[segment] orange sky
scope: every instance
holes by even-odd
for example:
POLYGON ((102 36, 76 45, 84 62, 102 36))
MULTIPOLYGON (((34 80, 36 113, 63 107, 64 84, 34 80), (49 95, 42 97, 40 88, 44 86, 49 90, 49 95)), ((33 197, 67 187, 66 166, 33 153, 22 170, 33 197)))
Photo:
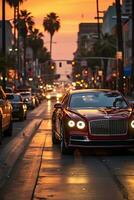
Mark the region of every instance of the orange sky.
MULTIPOLYGON (((84 22, 90 22, 95 21, 94 18, 96 15, 96 0, 27 0, 21 5, 20 9, 27 9, 34 17, 35 23, 36 23, 35 27, 41 29, 39 30, 45 34, 44 35, 44 39, 45 43, 49 50, 49 37, 47 33, 46 32, 44 33, 43 28, 42 23, 44 15, 45 16, 51 12, 55 12, 60 18, 61 22, 61 28, 58 33, 55 33, 53 40, 55 42, 53 45, 53 50, 52 55, 53 59, 72 59, 73 57, 73 53, 76 49, 77 41, 77 37, 78 27, 79 23, 84 22)), ((115 0, 99 0, 99 10, 106 10, 108 6, 112 4, 115 0)), ((9 8, 9 7, 6 3, 6 19, 10 19, 13 18, 13 9, 9 8)), ((1 1, 3 0, 0 0, 0 9, 1 7, 1 1)), ((1 11, 0 13, 0 19, 1 17, 1 11)))

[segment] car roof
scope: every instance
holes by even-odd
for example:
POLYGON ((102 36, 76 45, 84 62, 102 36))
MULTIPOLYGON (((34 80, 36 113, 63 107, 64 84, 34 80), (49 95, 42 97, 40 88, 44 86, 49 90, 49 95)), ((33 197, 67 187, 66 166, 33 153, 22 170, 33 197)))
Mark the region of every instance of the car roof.
POLYGON ((73 94, 81 93, 92 92, 115 92, 119 93, 120 92, 116 90, 106 89, 80 89, 78 90, 72 90, 68 93, 73 94))

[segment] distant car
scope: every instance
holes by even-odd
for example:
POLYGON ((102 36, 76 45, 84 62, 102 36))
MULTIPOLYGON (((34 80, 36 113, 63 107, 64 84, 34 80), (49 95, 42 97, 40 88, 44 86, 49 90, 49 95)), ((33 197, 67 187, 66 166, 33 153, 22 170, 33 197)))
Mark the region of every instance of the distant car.
POLYGON ((52 140, 54 144, 60 141, 61 151, 63 153, 68 153, 71 149, 78 148, 129 148, 134 147, 134 110, 132 105, 122 96, 120 92, 116 91, 99 89, 89 89, 85 90, 76 90, 68 92, 64 97, 61 103, 54 104, 54 109, 52 117, 52 140))
POLYGON ((24 91, 26 92, 20 92, 20 96, 21 95, 23 100, 26 104, 28 108, 28 109, 32 109, 36 107, 36 103, 34 95, 31 95, 33 94, 29 91, 24 91))
POLYGON ((27 118, 27 106, 25 102, 23 100, 20 94, 16 94, 12 93, 14 94, 8 94, 6 95, 8 100, 11 102, 13 109, 13 110, 12 114, 13 118, 20 118, 18 119, 22 121, 27 118))
POLYGON ((12 107, 11 103, 7 100, 6 95, 1 86, 0 87, 0 140, 1 142, 2 138, 3 135, 10 136, 12 135, 12 107))
POLYGON ((13 93, 13 91, 12 87, 6 87, 4 90, 4 91, 6 94, 11 93, 13 93))
POLYGON ((53 91, 49 91, 49 93, 47 90, 46 95, 46 99, 49 100, 55 99, 58 100, 62 97, 63 94, 61 92, 54 90, 53 91))
POLYGON ((45 99, 45 93, 43 89, 38 88, 34 88, 33 90, 32 88, 32 95, 33 93, 36 97, 37 95, 37 97, 39 101, 40 102, 45 99))

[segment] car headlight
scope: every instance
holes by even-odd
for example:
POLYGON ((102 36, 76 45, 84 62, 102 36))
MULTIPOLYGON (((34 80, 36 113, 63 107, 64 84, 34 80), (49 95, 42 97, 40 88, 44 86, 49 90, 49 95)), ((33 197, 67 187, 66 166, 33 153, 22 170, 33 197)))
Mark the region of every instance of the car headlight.
POLYGON ((73 120, 69 120, 71 121, 68 121, 68 126, 71 128, 75 126, 75 122, 73 120))
POLYGON ((30 100, 27 98, 25 98, 24 101, 27 102, 30 100))
POLYGON ((58 93, 57 96, 57 98, 61 98, 62 96, 62 94, 58 93))
POLYGON ((49 99, 52 97, 49 95, 47 95, 46 98, 49 99))
POLYGON ((78 121, 76 125, 78 129, 84 129, 85 127, 86 126, 84 121, 78 121))
POLYGON ((131 127, 134 128, 134 120, 132 120, 131 123, 131 127))

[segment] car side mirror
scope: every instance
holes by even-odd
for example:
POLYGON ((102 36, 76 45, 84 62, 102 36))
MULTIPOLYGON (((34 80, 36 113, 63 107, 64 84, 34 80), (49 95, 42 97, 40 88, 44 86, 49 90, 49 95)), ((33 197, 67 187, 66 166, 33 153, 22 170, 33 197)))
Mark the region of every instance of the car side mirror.
POLYGON ((61 103, 56 103, 54 106, 54 108, 62 109, 63 108, 61 103))

